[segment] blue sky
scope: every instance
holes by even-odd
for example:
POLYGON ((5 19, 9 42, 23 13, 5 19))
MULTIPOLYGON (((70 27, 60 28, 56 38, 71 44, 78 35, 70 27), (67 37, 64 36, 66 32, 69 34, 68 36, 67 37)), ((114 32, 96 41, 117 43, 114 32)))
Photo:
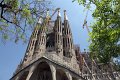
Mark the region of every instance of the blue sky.
MULTIPOLYGON (((72 34, 73 34, 74 43, 80 45, 81 51, 85 50, 83 49, 88 49, 88 44, 89 46, 88 39, 88 34, 87 30, 82 28, 83 22, 86 15, 86 12, 82 12, 84 11, 84 8, 76 3, 77 2, 72 3, 72 0, 53 0, 53 5, 56 7, 60 7, 61 9, 61 14, 63 18, 63 11, 64 9, 67 10, 67 13, 70 25, 71 25, 72 34)), ((16 44, 13 42, 10 41, 8 42, 4 45, 5 44, 0 45, 0 54, 1 52, 0 57, 0 80, 9 80, 11 77, 17 66, 23 57, 24 56, 27 45, 28 44, 24 44, 21 42, 19 42, 16 44)), ((87 20, 88 21, 88 25, 90 25, 90 22, 94 21, 93 20, 91 16, 91 12, 89 12, 87 20)))

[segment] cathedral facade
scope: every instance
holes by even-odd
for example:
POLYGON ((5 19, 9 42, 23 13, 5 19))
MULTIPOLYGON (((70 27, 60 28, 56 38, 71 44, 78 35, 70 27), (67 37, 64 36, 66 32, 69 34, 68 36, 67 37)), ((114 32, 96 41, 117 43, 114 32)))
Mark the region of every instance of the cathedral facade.
POLYGON ((78 47, 75 47, 73 41, 72 34, 69 23, 66 13, 66 11, 64 11, 64 19, 62 23, 61 17, 59 9, 58 11, 57 18, 52 26, 44 24, 46 23, 44 22, 38 22, 30 38, 29 43, 27 47, 25 55, 23 59, 18 66, 13 76, 10 80, 120 80, 119 73, 117 72, 116 71, 110 74, 106 72, 102 72, 97 66, 95 62, 94 61, 93 67, 90 67, 92 62, 88 56, 88 54, 80 54, 78 47))

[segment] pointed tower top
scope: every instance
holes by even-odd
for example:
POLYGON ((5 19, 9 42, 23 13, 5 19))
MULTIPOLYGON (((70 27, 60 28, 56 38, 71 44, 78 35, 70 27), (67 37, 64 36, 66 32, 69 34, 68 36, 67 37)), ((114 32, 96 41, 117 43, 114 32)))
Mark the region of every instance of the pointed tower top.
POLYGON ((46 16, 47 17, 49 17, 49 9, 47 9, 46 16))
MULTIPOLYGON (((42 24, 43 22, 43 17, 41 15, 38 21, 39 24, 42 24)), ((47 9, 46 14, 45 18, 46 17, 48 20, 50 16, 49 15, 49 9, 47 9)))
POLYGON ((64 10, 64 20, 68 20, 68 18, 66 14, 66 10, 64 10))
POLYGON ((61 17, 60 11, 60 7, 58 10, 58 15, 57 16, 61 17))
POLYGON ((39 24, 42 24, 43 22, 43 18, 41 16, 38 21, 39 24))

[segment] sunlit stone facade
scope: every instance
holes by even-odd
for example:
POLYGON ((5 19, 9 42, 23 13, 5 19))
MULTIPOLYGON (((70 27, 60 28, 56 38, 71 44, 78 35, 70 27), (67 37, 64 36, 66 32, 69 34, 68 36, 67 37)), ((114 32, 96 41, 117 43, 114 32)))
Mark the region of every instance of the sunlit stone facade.
POLYGON ((80 54, 79 48, 74 46, 73 41, 72 34, 69 23, 66 13, 66 11, 64 11, 64 18, 63 22, 62 22, 60 14, 60 11, 58 10, 57 18, 54 23, 45 24, 45 22, 41 23, 38 22, 30 38, 23 61, 19 64, 13 76, 10 80, 116 80, 120 80, 119 78, 119 74, 118 72, 114 72, 110 74, 109 75, 108 71, 105 71, 105 69, 101 68, 101 70, 95 62, 93 64, 89 57, 89 54, 80 54))

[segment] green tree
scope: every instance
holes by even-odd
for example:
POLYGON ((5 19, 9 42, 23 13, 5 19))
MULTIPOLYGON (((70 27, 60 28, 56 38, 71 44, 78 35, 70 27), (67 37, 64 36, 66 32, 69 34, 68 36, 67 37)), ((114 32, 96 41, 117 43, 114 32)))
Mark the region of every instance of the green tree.
POLYGON ((33 28, 35 24, 35 22, 37 22, 39 17, 45 13, 46 9, 50 8, 49 7, 50 1, 42 0, 0 0, 0 39, 3 41, 10 40, 14 40, 16 42, 20 39, 21 41, 21 38, 24 42, 27 38, 27 34, 26 33, 32 29, 33 29, 33 28))
MULTIPOLYGON (((91 5, 95 5, 95 9, 93 13, 92 12, 92 16, 95 20, 94 24, 92 26, 91 24, 92 31, 88 34, 90 34, 90 37, 91 43, 89 47, 92 57, 93 55, 97 56, 98 60, 103 63, 105 63, 105 64, 110 62, 112 58, 117 57, 119 56, 120 52, 120 0, 77 0, 79 2, 77 3, 81 4, 88 9, 92 8, 91 7, 91 5)), ((77 1, 75 0, 73 0, 75 1, 77 1)))

